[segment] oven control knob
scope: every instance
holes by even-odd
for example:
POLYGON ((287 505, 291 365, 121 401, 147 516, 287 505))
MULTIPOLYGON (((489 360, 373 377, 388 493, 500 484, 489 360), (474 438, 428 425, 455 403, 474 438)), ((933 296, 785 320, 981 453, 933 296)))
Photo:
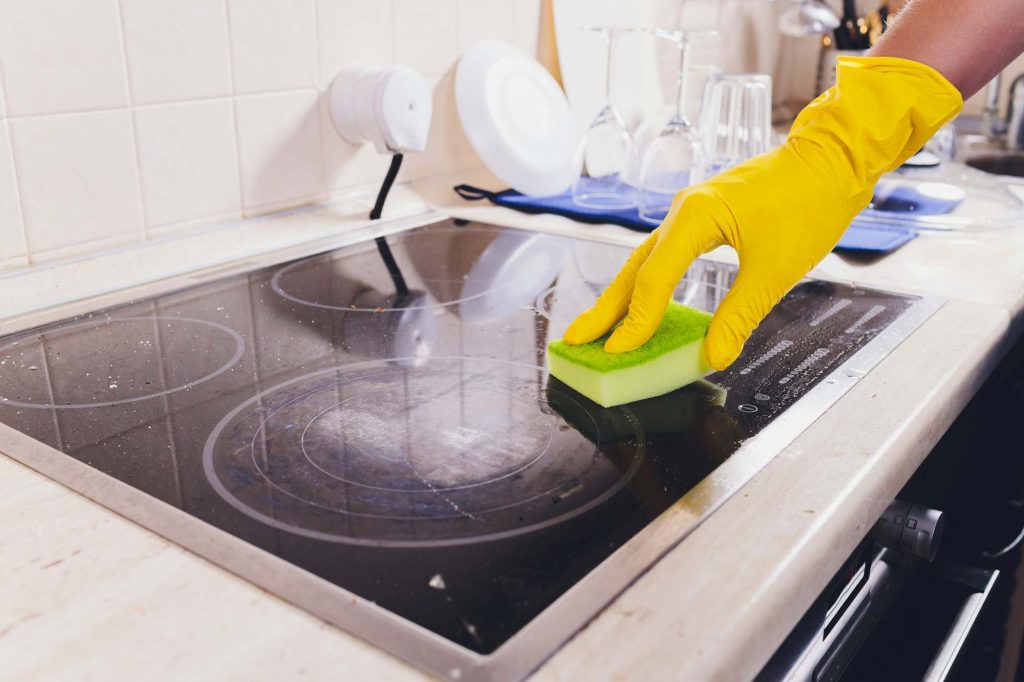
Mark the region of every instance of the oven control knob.
POLYGON ((942 512, 899 500, 894 500, 877 522, 873 532, 875 542, 902 555, 916 557, 930 562, 935 559, 941 542, 945 520, 942 512))

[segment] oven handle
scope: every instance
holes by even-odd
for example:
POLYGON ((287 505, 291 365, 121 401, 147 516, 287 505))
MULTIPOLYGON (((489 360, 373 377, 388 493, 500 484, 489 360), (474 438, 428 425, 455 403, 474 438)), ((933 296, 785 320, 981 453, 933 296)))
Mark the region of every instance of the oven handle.
POLYGON ((936 655, 924 676, 923 682, 943 682, 948 676, 956 662, 960 652, 990 594, 999 574, 999 570, 993 570, 990 575, 982 591, 971 594, 960 609, 956 619, 944 638, 936 655))

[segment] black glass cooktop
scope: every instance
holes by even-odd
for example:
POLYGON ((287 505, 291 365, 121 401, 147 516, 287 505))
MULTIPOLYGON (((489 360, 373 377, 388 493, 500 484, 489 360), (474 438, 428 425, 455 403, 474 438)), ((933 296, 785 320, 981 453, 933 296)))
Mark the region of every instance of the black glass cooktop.
MULTIPOLYGON (((666 396, 606 411, 545 374, 544 349, 611 279, 628 252, 622 248, 482 225, 443 222, 388 238, 397 267, 389 270, 372 242, 123 305, 0 340, 0 421, 74 458, 338 585, 472 651, 490 653, 676 501, 906 309, 912 299, 822 282, 802 283, 772 314, 731 370, 666 396)), ((711 311, 735 276, 733 267, 698 261, 675 293, 679 300, 711 311)))

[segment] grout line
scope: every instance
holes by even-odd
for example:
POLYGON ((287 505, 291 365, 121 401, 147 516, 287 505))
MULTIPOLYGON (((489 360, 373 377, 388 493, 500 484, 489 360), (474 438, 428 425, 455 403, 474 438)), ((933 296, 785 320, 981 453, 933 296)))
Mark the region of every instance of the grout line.
POLYGON ((317 88, 316 114, 319 137, 319 147, 320 157, 319 162, 321 181, 322 195, 326 196, 329 192, 326 145, 324 111, 330 116, 329 104, 330 83, 324 88, 322 82, 320 51, 320 30, 319 9, 317 0, 308 0, 312 3, 313 15, 313 34, 315 69, 315 77, 317 88))
POLYGON ((233 47, 233 34, 230 10, 228 6, 229 0, 223 0, 222 5, 224 16, 227 40, 226 48, 227 50, 227 61, 229 77, 230 96, 234 97, 239 94, 236 89, 235 77, 234 73, 236 69, 235 59, 235 55, 233 47))
MULTIPOLYGON (((124 27, 123 8, 123 0, 116 0, 117 6, 117 11, 118 33, 121 51, 124 67, 124 74, 126 93, 129 107, 133 106, 135 97, 133 93, 131 75, 127 50, 127 41, 124 27)), ((103 110, 111 110, 120 108, 122 107, 111 107, 103 110)), ((76 111, 64 113, 80 113, 76 111)))
POLYGON ((231 47, 233 36, 230 14, 227 7, 227 0, 223 2, 228 38, 229 60, 229 78, 232 95, 231 100, 234 134, 234 148, 236 156, 236 170, 238 182, 239 202, 238 206, 239 214, 244 218, 246 210, 244 186, 244 177, 242 167, 240 132, 238 109, 238 98, 235 89, 235 81, 233 51, 231 47))
POLYGON ((135 180, 139 203, 140 218, 144 237, 148 240, 150 227, 147 209, 147 202, 141 177, 142 173, 142 167, 136 120, 136 113, 133 107, 134 99, 131 84, 130 71, 124 26, 122 1, 118 0, 117 5, 117 16, 121 50, 124 63, 124 75, 129 107, 129 125, 131 133, 132 150, 135 163, 135 180))
MULTIPOLYGON (((27 263, 31 263, 31 256, 28 245, 28 232, 25 222, 21 184, 19 179, 18 166, 15 157, 12 126, 9 116, 5 122, 7 143, 11 153, 11 164, 15 188, 15 205, 18 217, 22 244, 22 250, 27 263)), ((9 106, 9 99, 4 89, 3 65, 0 61, 0 90, 4 96, 5 106, 9 106)))
POLYGON ((194 104, 202 104, 215 103, 229 100, 233 97, 230 95, 216 95, 218 96, 201 97, 197 97, 184 100, 174 100, 165 102, 146 104, 138 104, 133 106, 134 110, 143 112, 151 109, 184 106, 188 106, 194 104))
POLYGON ((132 109, 129 113, 129 124, 131 132, 131 139, 135 164, 135 170, 136 188, 138 194, 143 233, 146 239, 150 238, 150 233, 151 227, 147 207, 148 201, 143 187, 142 176, 142 166, 136 119, 136 112, 132 109))
MULTIPOLYGON (((230 99, 234 96, 228 95, 201 96, 182 99, 131 105, 109 107, 89 108, 67 111, 13 115, 7 115, 6 120, 44 119, 83 114, 106 113, 121 111, 129 108, 141 111, 155 108, 175 106, 184 106, 195 103, 206 103, 230 99)), ((271 96, 318 89, 317 85, 306 85, 287 88, 264 90, 240 93, 236 96, 241 98, 271 96)))
POLYGON ((43 113, 13 114, 8 114, 6 118, 9 120, 24 120, 22 119, 49 118, 81 114, 100 113, 121 110, 127 108, 127 105, 119 105, 115 106, 103 106, 93 107, 89 106, 78 109, 55 111, 50 111, 43 113))
POLYGON ((318 0, 311 0, 313 11, 313 37, 314 49, 315 71, 315 82, 318 89, 323 85, 323 74, 321 73, 320 36, 320 19, 319 4, 318 0))

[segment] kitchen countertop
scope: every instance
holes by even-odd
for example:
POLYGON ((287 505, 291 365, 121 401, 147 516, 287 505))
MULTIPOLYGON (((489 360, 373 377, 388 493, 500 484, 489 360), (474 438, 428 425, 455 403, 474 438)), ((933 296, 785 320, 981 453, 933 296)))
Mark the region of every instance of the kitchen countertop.
MULTIPOLYGON (((815 274, 903 291, 935 294, 950 299, 941 309, 693 533, 640 578, 535 674, 537 680, 632 678, 741 680, 753 677, 984 380, 1019 333, 1024 305, 1024 235, 992 233, 977 237, 923 236, 889 257, 873 263, 849 261, 831 254, 815 274)), ((4 518, 0 563, 0 658, 4 679, 180 678, 207 679, 333 679, 350 676, 389 680, 425 679, 418 671, 7 458, 0 455, 0 518, 4 518)), ((84 260, 0 278, 0 332, 59 318, 110 302, 119 288, 133 285, 138 296, 156 292, 164 276, 196 269, 255 267, 262 259, 244 245, 257 243, 295 257, 421 223, 424 201, 454 216, 629 244, 643 236, 611 226, 590 227, 550 216, 526 216, 488 205, 466 204, 450 193, 451 181, 399 191, 390 206, 396 223, 369 226, 358 211, 332 205, 187 236, 173 242, 174 264, 158 249, 132 251, 133 272, 84 260), (13 312, 46 305, 48 310, 14 317, 13 312), (69 277, 76 281, 73 295, 66 293, 69 277)), ((485 176, 471 178, 484 186, 499 186, 485 176)), ((719 250, 711 257, 729 260, 732 252, 719 250)))

